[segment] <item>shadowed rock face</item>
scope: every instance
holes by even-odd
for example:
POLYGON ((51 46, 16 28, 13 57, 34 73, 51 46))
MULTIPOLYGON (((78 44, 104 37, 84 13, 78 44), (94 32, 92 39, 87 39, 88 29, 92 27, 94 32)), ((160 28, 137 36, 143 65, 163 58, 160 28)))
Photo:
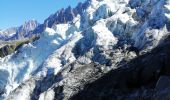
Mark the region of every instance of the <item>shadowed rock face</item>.
POLYGON ((168 100, 170 97, 169 92, 170 94, 170 84, 169 86, 170 81, 170 77, 168 76, 161 76, 158 81, 156 85, 154 97, 155 100, 168 100))
POLYGON ((169 68, 170 62, 170 38, 167 38, 164 43, 152 50, 151 52, 141 56, 129 62, 126 66, 128 66, 126 69, 125 66, 121 66, 120 68, 113 70, 103 76, 97 80, 91 83, 85 85, 83 90, 78 93, 71 98, 73 100, 86 100, 90 99, 97 100, 101 100, 105 99, 107 100, 111 100, 116 99, 114 100, 125 99, 129 100, 136 99, 153 99, 160 100, 160 98, 166 98, 166 100, 170 99, 168 95, 169 91, 170 91, 168 86, 167 85, 163 86, 165 91, 160 90, 162 89, 162 85, 160 84, 169 84, 165 82, 169 82, 169 78, 165 77, 164 79, 160 78, 160 79, 157 85, 157 87, 156 84, 160 76, 165 75, 169 76, 170 74, 170 66, 169 68), (154 97, 155 92, 153 91, 156 91, 156 95, 154 97), (155 87, 155 85, 156 86, 156 90, 155 87), (163 94, 158 94, 161 93, 163 94))

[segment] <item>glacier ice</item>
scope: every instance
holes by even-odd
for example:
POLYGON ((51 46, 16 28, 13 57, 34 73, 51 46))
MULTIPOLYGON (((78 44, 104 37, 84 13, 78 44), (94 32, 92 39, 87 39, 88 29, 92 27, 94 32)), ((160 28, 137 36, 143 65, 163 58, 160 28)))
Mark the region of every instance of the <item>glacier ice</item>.
MULTIPOLYGON (((23 82, 27 81, 27 85, 23 85, 22 89, 17 92, 19 94, 18 99, 19 100, 19 97, 24 97, 28 99, 30 94, 35 86, 36 83, 31 81, 31 77, 44 77, 47 75, 53 74, 55 75, 63 69, 63 67, 68 65, 76 61, 80 62, 83 64, 87 64, 94 61, 101 62, 105 63, 108 57, 107 53, 110 50, 114 51, 114 47, 121 44, 129 44, 134 46, 141 50, 143 49, 156 47, 164 36, 168 34, 169 29, 168 29, 170 21, 170 15, 169 0, 105 0, 91 0, 90 5, 85 10, 82 15, 78 15, 70 22, 63 24, 54 24, 51 28, 47 28, 44 32, 40 34, 40 39, 32 43, 26 44, 16 52, 12 54, 0 59, 0 93, 6 92, 5 95, 6 96, 15 89, 23 82), (5 75, 7 77, 2 77, 5 75)), ((44 92, 44 93, 40 95, 40 99, 44 99, 48 96, 52 96, 54 95, 52 90, 48 90, 48 93, 44 92)), ((122 54, 119 52, 117 52, 117 55, 122 54)), ((121 57, 116 59, 122 59, 121 57)))

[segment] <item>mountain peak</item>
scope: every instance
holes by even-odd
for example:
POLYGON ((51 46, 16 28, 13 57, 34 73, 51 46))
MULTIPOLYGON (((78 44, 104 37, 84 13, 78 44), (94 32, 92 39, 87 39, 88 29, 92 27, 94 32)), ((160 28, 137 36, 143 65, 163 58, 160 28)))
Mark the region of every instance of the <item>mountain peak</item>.
POLYGON ((35 29, 39 24, 36 20, 30 20, 26 22, 21 26, 21 27, 28 30, 29 31, 31 31, 35 29))
POLYGON ((32 35, 31 31, 32 31, 40 24, 35 20, 30 20, 26 22, 22 25, 18 27, 14 27, 6 29, 7 30, 2 30, 1 34, 0 35, 0 39, 3 40, 7 41, 19 39, 18 40, 20 39, 27 38, 28 34, 30 37, 32 35))
POLYGON ((51 27, 55 24, 66 23, 73 20, 75 17, 76 16, 79 14, 81 15, 86 8, 88 7, 89 1, 90 0, 85 1, 87 2, 81 3, 82 2, 78 3, 78 5, 74 8, 73 8, 70 6, 69 6, 65 9, 63 8, 59 10, 54 14, 53 14, 48 18, 44 21, 45 28, 46 27, 51 27))
POLYGON ((38 22, 34 19, 27 21, 23 24, 34 24, 34 23, 38 24, 38 22))

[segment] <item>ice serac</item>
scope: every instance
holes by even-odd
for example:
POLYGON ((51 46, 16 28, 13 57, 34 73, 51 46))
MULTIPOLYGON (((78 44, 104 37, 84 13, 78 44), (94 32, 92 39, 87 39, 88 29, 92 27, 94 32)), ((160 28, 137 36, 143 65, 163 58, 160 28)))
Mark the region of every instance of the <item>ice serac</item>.
POLYGON ((134 3, 131 3, 132 7, 136 7, 136 9, 138 20, 143 20, 144 24, 142 25, 140 30, 135 34, 134 35, 136 43, 134 44, 140 48, 144 47, 148 45, 156 45, 158 44, 160 39, 165 35, 168 34, 169 28, 169 18, 166 16, 169 15, 169 11, 170 9, 166 7, 169 5, 169 1, 167 0, 157 0, 153 1, 149 0, 151 1, 144 1, 139 3, 140 7, 137 7, 138 5, 134 3), (145 19, 142 18, 144 17, 145 19))
MULTIPOLYGON (((56 27, 56 31, 53 29, 47 28, 45 32, 43 32, 39 40, 38 40, 31 44, 31 43, 25 45, 15 53, 7 57, 3 58, 0 59, 1 60, 0 65, 1 71, 2 69, 6 70, 11 73, 9 73, 9 77, 5 77, 10 81, 6 84, 7 86, 7 94, 11 89, 15 88, 14 84, 16 84, 16 86, 25 80, 29 79, 31 75, 36 73, 36 70, 40 70, 43 64, 49 56, 50 55, 57 49, 57 50, 67 43, 72 37, 74 41, 74 37, 71 35, 76 34, 78 34, 78 32, 76 33, 76 29, 75 31, 74 28, 67 24, 63 24, 61 25, 57 25, 56 27), (71 33, 67 33, 66 31, 70 30, 71 33), (6 66, 6 68, 4 69, 4 66, 6 66)), ((46 63, 50 65, 50 66, 44 66, 42 72, 42 73, 46 75, 46 74, 50 69, 57 68, 54 70, 59 70, 61 66, 60 63, 61 62, 53 62, 51 61, 46 63), (51 65, 52 63, 54 66, 51 65)), ((77 37, 78 35, 74 36, 77 37)), ((60 55, 59 53, 58 56, 60 55)), ((71 43, 70 41, 69 43, 71 43)))
MULTIPOLYGON (((44 24, 39 25, 33 32, 40 32, 40 38, 32 43, 26 44, 14 53, 5 57, 0 59, 0 72, 7 77, 0 77, 0 93, 1 97, 10 100, 18 99, 16 100, 32 100, 59 99, 63 99, 67 100, 83 90, 85 88, 85 84, 92 83, 104 75, 111 70, 118 70, 121 65, 125 69, 129 68, 128 62, 145 53, 142 52, 147 52, 155 48, 160 44, 161 44, 168 34, 170 30, 169 25, 170 19, 169 14, 170 10, 169 6, 170 2, 169 0, 88 0, 83 3, 79 3, 76 8, 69 7, 58 11, 45 20, 44 24)), ((31 22, 21 27, 20 32, 28 32, 22 30, 24 29, 33 30, 37 23, 31 22)), ((119 85, 126 90, 125 85, 120 83, 119 85)), ((120 74, 121 78, 123 78, 120 74)))

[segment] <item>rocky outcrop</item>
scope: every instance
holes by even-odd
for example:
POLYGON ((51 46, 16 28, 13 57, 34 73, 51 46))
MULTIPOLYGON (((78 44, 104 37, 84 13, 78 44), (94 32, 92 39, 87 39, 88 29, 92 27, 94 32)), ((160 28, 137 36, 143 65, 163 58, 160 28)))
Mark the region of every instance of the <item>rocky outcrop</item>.
POLYGON ((0 48, 0 57, 2 58, 15 52, 16 51, 17 51, 25 44, 31 43, 39 39, 39 38, 40 37, 37 36, 33 37, 29 39, 20 40, 16 41, 4 42, 2 42, 3 46, 1 47, 0 48))

